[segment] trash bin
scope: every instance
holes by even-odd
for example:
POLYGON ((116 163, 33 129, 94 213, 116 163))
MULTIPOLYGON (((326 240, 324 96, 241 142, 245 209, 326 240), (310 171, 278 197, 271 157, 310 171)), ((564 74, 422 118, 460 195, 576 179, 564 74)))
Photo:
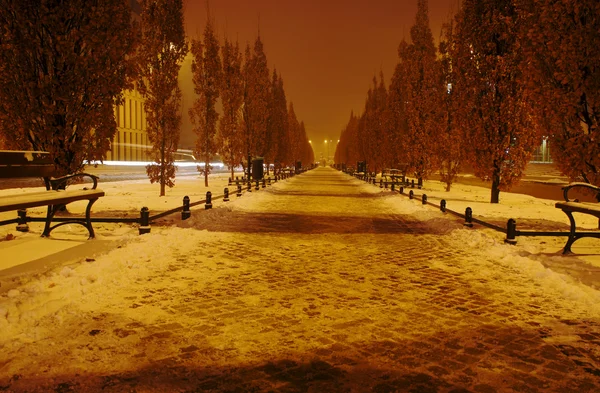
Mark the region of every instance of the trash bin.
POLYGON ((257 157, 252 160, 252 176, 253 180, 262 180, 264 176, 263 169, 264 158, 262 157, 257 157))
POLYGON ((362 173, 366 173, 366 162, 364 161, 358 161, 357 164, 357 172, 362 173))

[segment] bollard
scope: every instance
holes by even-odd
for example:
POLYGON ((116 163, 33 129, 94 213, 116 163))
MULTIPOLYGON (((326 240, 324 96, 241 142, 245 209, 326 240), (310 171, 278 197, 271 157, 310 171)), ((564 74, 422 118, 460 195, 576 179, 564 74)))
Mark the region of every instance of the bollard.
POLYGON ((149 223, 149 211, 147 207, 143 207, 140 212, 140 220, 139 235, 150 233, 151 229, 149 223))
POLYGON ((266 178, 263 177, 262 182, 262 188, 266 188, 266 178))
POLYGON ((212 193, 209 191, 207 191, 206 196, 205 210, 212 209, 212 193))
POLYGON ((404 193, 404 187, 401 186, 399 189, 399 193, 402 194, 404 193))
POLYGON ((471 227, 473 226, 472 221, 472 209, 469 207, 467 207, 465 211, 465 221, 464 226, 471 227))
POLYGON ((267 183, 270 187, 271 185, 271 177, 269 176, 267 180, 267 183))
POLYGON ((20 232, 27 232, 29 231, 29 227, 27 223, 27 213, 26 209, 19 209, 17 212, 18 216, 17 220, 17 225, 16 230, 20 232))
POLYGON ((414 190, 415 184, 414 179, 412 179, 411 182, 411 188, 413 188, 414 190))
POLYGON ((239 197, 242 195, 242 186, 243 185, 239 184, 237 186, 237 192, 236 196, 239 197))
POLYGON ((230 178, 228 178, 228 185, 229 187, 232 183, 232 179, 230 178))
POLYGON ((259 184, 259 180, 256 180, 255 189, 256 190, 258 191, 260 188, 259 184))
POLYGON ((445 213, 446 211, 446 200, 442 199, 440 203, 440 210, 445 213))
POLYGON ((388 182, 385 182, 384 184, 384 188, 387 189, 388 189, 388 182))
POLYGON ((185 220, 191 217, 190 204, 190 200, 189 196, 184 196, 183 201, 183 209, 181 213, 181 219, 184 220, 185 220))
POLYGON ((427 199, 428 199, 426 194, 423 194, 422 197, 422 203, 423 205, 427 204, 427 199))
POLYGON ((409 193, 409 199, 413 199, 414 198, 414 194, 413 190, 410 190, 409 193))
POLYGON ((380 188, 383 188, 383 179, 380 179, 380 186, 379 184, 380 188))
POLYGON ((247 192, 252 192, 252 186, 250 182, 248 182, 247 185, 247 192))
POLYGON ((516 220, 512 219, 509 219, 507 223, 506 234, 506 238, 504 242, 511 245, 515 245, 517 243, 516 236, 517 232, 516 227, 516 220))
POLYGON ((392 183, 391 186, 391 191, 394 192, 395 190, 395 183, 392 183))
POLYGON ((225 202, 229 201, 229 188, 224 188, 224 192, 223 201, 225 202))

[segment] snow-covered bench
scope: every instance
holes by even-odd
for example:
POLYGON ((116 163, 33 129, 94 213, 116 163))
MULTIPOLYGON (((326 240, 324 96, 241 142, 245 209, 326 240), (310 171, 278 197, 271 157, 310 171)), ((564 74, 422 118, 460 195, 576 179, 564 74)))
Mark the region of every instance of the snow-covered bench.
POLYGON ((104 191, 97 189, 97 177, 91 174, 79 173, 56 178, 52 177, 55 173, 55 166, 48 152, 32 151, 0 151, 0 178, 6 179, 29 178, 42 178, 47 191, 26 192, 22 194, 0 196, 0 212, 15 211, 23 210, 17 230, 28 231, 24 210, 33 207, 47 206, 47 213, 45 221, 45 227, 41 237, 48 237, 51 231, 57 227, 68 224, 81 224, 89 231, 89 238, 95 237, 90 217, 92 204, 99 198, 105 195, 104 191), (53 218, 57 211, 73 201, 87 200, 88 204, 86 210, 85 219, 80 218, 62 222, 52 225, 53 218), (92 188, 74 189, 66 190, 69 180, 82 177, 88 177, 92 179, 93 184, 92 188))
POLYGON ((406 173, 406 165, 401 165, 400 168, 402 169, 384 169, 382 172, 382 181, 387 184, 401 184, 405 182, 406 176, 405 171, 406 173))
POLYGON ((575 187, 582 187, 590 190, 596 193, 596 200, 600 202, 600 187, 595 186, 588 183, 575 182, 570 184, 563 188, 564 202, 556 202, 555 207, 560 209, 568 216, 570 223, 570 233, 566 244, 563 250, 563 254, 571 253, 571 245, 577 240, 584 237, 589 237, 600 238, 600 232, 577 232, 576 227, 576 223, 572 213, 579 213, 592 215, 600 219, 600 205, 596 203, 579 202, 577 199, 571 200, 568 196, 568 191, 575 187))

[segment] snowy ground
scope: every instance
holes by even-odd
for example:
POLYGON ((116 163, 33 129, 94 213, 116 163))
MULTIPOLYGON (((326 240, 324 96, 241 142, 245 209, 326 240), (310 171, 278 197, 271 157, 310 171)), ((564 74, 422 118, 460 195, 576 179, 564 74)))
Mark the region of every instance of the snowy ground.
MULTIPOLYGON (((148 235, 138 236, 136 227, 122 224, 95 224, 98 240, 111 243, 102 253, 82 255, 39 274, 22 274, 0 298, 0 391, 315 391, 453 391, 597 391, 600 387, 600 293, 596 287, 600 262, 600 241, 586 238, 574 244, 574 256, 560 255, 566 238, 519 238, 517 246, 505 245, 503 234, 479 227, 465 229, 460 219, 327 168, 320 168, 226 203, 217 200, 213 210, 194 209, 190 220, 181 223, 178 213, 163 220, 148 235)), ((432 202, 445 198, 449 208, 462 212, 469 205, 477 218, 503 223, 511 217, 533 229, 566 229, 567 218, 549 201, 516 194, 502 194, 502 204, 490 206, 488 189, 457 184, 448 194, 438 182, 429 182, 416 194, 426 193, 432 202)), ((207 190, 198 178, 181 178, 165 198, 157 197, 158 187, 143 181, 100 184, 107 195, 95 204, 92 215, 137 214, 142 205, 155 212, 179 206, 185 194, 193 201, 203 199, 207 190)), ((84 230, 76 226, 53 233, 53 239, 39 239, 42 223, 32 223, 30 234, 15 233, 13 225, 0 227, 0 269, 13 268, 24 249, 34 250, 23 263, 45 257, 43 247, 60 242, 65 250, 83 243, 84 230)), ((212 178, 210 190, 219 195, 226 185, 226 176, 212 178)), ((598 220, 581 217, 580 225, 595 228, 598 220)), ((73 205, 68 208, 74 214, 84 208, 73 205)))

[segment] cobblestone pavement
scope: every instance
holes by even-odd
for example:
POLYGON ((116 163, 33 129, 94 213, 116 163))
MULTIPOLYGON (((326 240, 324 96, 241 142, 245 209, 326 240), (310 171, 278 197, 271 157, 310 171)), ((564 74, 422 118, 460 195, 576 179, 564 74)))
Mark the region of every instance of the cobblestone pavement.
POLYGON ((475 392, 600 392, 600 320, 573 317, 563 306, 544 295, 544 289, 529 285, 514 294, 521 278, 507 268, 499 267, 498 277, 514 284, 505 290, 491 284, 484 274, 478 280, 463 262, 468 252, 485 255, 485 250, 459 250, 449 245, 443 233, 407 215, 381 211, 382 193, 365 193, 360 182, 327 168, 320 168, 289 180, 290 187, 261 192, 263 200, 272 206, 266 211, 233 210, 224 214, 218 227, 198 224, 199 239, 166 270, 149 277, 151 288, 143 282, 132 283, 129 295, 110 299, 110 307, 65 315, 61 325, 20 350, 0 349, 0 391, 96 392, 475 392), (332 200, 348 209, 348 215, 327 216, 326 207, 332 200), (140 322, 149 312, 162 315, 152 324, 140 322), (288 207, 296 203, 297 209, 278 211, 278 200, 288 207), (207 246, 214 251, 206 256, 207 246), (51 353, 42 349, 55 347, 51 353))

